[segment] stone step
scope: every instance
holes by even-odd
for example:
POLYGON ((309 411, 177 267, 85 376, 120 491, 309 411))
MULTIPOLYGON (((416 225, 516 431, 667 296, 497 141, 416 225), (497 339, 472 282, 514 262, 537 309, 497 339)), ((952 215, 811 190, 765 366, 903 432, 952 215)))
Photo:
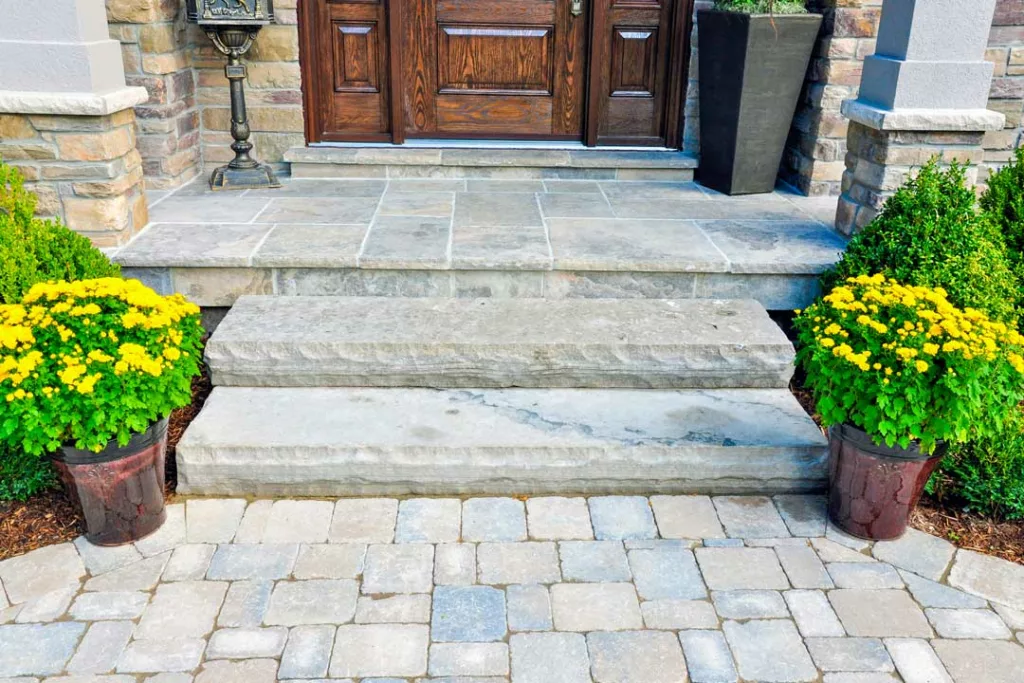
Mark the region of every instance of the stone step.
POLYGON ((786 389, 678 390, 511 389, 253 388, 217 387, 177 447, 178 493, 203 495, 334 496, 338 495, 608 493, 771 493, 817 491, 826 485, 826 439, 786 389))
POLYGON ((594 149, 514 148, 505 145, 465 147, 372 146, 346 146, 296 147, 287 151, 283 157, 290 165, 292 176, 298 178, 465 178, 608 180, 659 180, 690 181, 698 164, 695 156, 675 150, 616 150, 594 149))
POLYGON ((206 347, 206 356, 215 386, 414 386, 439 388, 510 387, 677 388, 787 387, 793 371, 794 350, 790 342, 761 306, 752 300, 625 300, 461 299, 366 297, 241 297, 217 328, 206 347))

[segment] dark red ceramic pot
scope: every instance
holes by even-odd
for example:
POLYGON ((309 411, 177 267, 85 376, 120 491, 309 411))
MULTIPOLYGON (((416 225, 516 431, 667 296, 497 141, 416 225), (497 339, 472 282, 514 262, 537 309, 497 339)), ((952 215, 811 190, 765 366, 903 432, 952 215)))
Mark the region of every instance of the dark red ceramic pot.
POLYGON ((832 522, 844 531, 856 537, 872 540, 891 540, 904 535, 911 513, 921 497, 925 485, 947 449, 941 442, 933 454, 927 456, 915 443, 906 449, 875 444, 865 431, 849 425, 838 425, 830 429, 830 464, 829 515, 832 522))
POLYGON ((166 519, 164 503, 164 479, 168 421, 164 418, 142 433, 134 435, 128 444, 122 447, 114 439, 99 453, 67 446, 53 456, 66 489, 79 504, 86 520, 86 538, 94 544, 102 546, 122 545, 145 537, 159 529, 166 519))

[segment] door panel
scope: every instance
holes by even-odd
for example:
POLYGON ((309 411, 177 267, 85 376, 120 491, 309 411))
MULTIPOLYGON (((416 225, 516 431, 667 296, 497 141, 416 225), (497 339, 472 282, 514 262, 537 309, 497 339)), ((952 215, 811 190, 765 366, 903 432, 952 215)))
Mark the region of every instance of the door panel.
POLYGON ((581 139, 583 132, 587 15, 572 16, 570 0, 401 0, 403 13, 402 52, 402 85, 405 132, 408 137, 555 138, 581 139))

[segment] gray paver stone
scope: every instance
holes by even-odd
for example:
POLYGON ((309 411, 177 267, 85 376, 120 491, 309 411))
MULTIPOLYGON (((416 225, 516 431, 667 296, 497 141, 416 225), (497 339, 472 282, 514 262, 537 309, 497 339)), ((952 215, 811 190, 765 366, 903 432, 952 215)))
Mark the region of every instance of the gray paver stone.
POLYGON ((652 549, 635 549, 628 552, 629 563, 639 595, 645 600, 676 599, 704 599, 708 594, 692 550, 672 547, 657 547, 652 549))
POLYGON ((338 628, 330 669, 330 677, 344 677, 363 678, 375 676, 391 676, 405 678, 424 675, 427 670, 428 642, 428 627, 424 625, 345 625, 338 628))
POLYGON ((916 601, 925 607, 954 608, 984 608, 987 604, 985 600, 937 582, 926 579, 905 570, 899 570, 900 575, 916 601))
POLYGON ((145 538, 134 543, 136 549, 146 558, 165 553, 186 542, 185 503, 166 505, 166 520, 160 528, 145 538))
POLYGON ((509 585, 506 590, 508 626, 510 631, 537 631, 550 630, 554 627, 549 593, 547 587, 540 585, 509 585))
POLYGON ((66 612, 72 600, 79 590, 79 585, 69 585, 68 587, 37 597, 23 605, 16 618, 16 623, 46 622, 55 621, 66 612))
POLYGON ((234 542, 239 543, 255 544, 263 541, 266 529, 274 503, 272 500, 259 500, 248 504, 235 535, 234 542))
POLYGON ((953 567, 948 578, 949 584, 990 600, 1018 610, 1024 610, 1024 566, 999 558, 961 549, 957 552, 953 567))
POLYGON ((293 582, 279 582, 275 587, 263 622, 268 625, 296 626, 314 624, 340 624, 350 621, 355 613, 358 591, 358 583, 352 580, 328 580, 319 579, 293 582))
POLYGON ((705 581, 711 590, 759 589, 782 590, 789 588, 789 583, 774 551, 769 548, 697 548, 694 552, 705 581))
POLYGON ((149 594, 138 592, 94 592, 79 595, 73 604, 70 611, 73 618, 80 621, 125 620, 136 619, 142 614, 150 598, 149 594))
POLYGON ((683 648, 690 678, 695 683, 734 683, 738 680, 735 664, 727 642, 722 632, 714 630, 690 630, 679 632, 679 638, 683 648))
POLYGON ((161 580, 165 582, 182 581, 197 581, 205 578, 217 546, 210 544, 188 544, 177 547, 173 552, 165 567, 161 580))
POLYGON ((844 629, 833 610, 823 592, 814 590, 792 590, 784 593, 784 598, 791 611, 801 633, 805 637, 837 637, 845 635, 844 629))
POLYGON ((186 501, 186 536, 188 543, 230 543, 234 537, 246 507, 246 501, 242 499, 194 499, 186 501))
POLYGON ((411 499, 402 501, 398 510, 398 518, 394 541, 400 543, 422 542, 433 543, 458 542, 460 538, 462 502, 457 499, 411 499))
POLYGON ((131 544, 106 547, 94 545, 82 535, 74 540, 74 545, 91 576, 96 576, 133 563, 143 558, 137 549, 131 544))
POLYGON ((268 628, 238 628, 220 629, 211 634, 205 657, 209 659, 233 659, 276 658, 283 652, 288 636, 288 630, 283 627, 272 627, 268 628))
POLYGON ((745 679, 767 683, 772 682, 813 681, 817 679, 818 673, 795 627, 791 622, 782 620, 753 620, 743 623, 728 621, 723 626, 724 633, 737 662, 739 674, 745 679))
POLYGON ((843 546, 856 551, 861 552, 869 551, 873 542, 850 535, 833 524, 830 521, 827 526, 825 536, 827 540, 831 540, 843 546))
POLYGON ((335 505, 326 501, 279 500, 274 502, 264 532, 263 543, 326 543, 332 521, 335 505))
POLYGON ((298 544, 226 544, 218 546, 208 569, 207 578, 214 580, 266 580, 283 579, 290 575, 298 554, 298 544))
POLYGON ((0 676, 11 677, 26 675, 49 675, 61 672, 74 653, 75 647, 86 628, 85 624, 70 622, 62 622, 45 625, 16 625, 0 626, 0 641, 3 645, 0 649, 0 676))
POLYGON ((821 560, 826 563, 843 562, 855 562, 872 563, 877 561, 871 556, 845 546, 833 540, 826 538, 812 538, 811 543, 821 560))
POLYGON ((744 547, 745 545, 743 539, 733 538, 709 538, 703 540, 703 547, 744 547))
POLYGON ((326 625, 297 626, 290 630, 287 644, 281 659, 280 669, 278 674, 282 679, 293 678, 309 678, 326 676, 336 631, 335 627, 326 625))
POLYGON ((273 585, 270 581, 240 581, 231 583, 217 620, 217 625, 222 628, 229 627, 254 627, 261 624, 269 604, 273 585))
POLYGON ((510 542, 526 540, 527 535, 525 507, 522 501, 511 498, 470 498, 463 503, 462 520, 462 539, 467 542, 510 542))
POLYGON ((362 596, 358 599, 355 617, 355 623, 426 623, 430 622, 431 602, 431 596, 423 594, 398 595, 376 599, 369 596, 362 596))
POLYGON ((736 591, 717 591, 712 593, 712 598, 716 612, 724 619, 749 619, 786 618, 790 615, 781 593, 774 591, 752 590, 738 590, 736 591))
POLYGON ((431 676, 507 676, 509 672, 509 648, 507 643, 433 643, 430 648, 428 670, 431 676))
POLYGON ((162 640, 136 640, 130 643, 121 657, 116 668, 119 673, 185 672, 194 670, 199 664, 206 645, 205 640, 190 638, 186 639, 162 640))
MULTIPOLYGON (((1024 630, 1024 611, 1018 611, 998 604, 992 606, 1006 624, 1013 630, 1024 630)), ((954 606, 952 605, 933 605, 936 606, 954 606)), ((980 607, 977 605, 970 605, 970 607, 980 607)))
POLYGON ((940 637, 954 639, 1007 639, 1012 637, 1012 633, 996 613, 986 609, 948 609, 930 608, 925 610, 926 615, 940 637))
POLYGON ((874 544, 871 551, 875 558, 935 581, 942 579, 952 559, 956 549, 950 542, 909 527, 902 538, 892 541, 881 541, 874 544))
POLYGON ((589 540, 594 538, 592 525, 586 499, 582 498, 550 497, 537 497, 526 500, 529 537, 533 540, 589 540))
POLYGON ((398 501, 393 499, 380 498, 376 499, 342 499, 337 501, 329 533, 330 543, 389 543, 395 540, 395 524, 398 513, 398 501))
POLYGON ((526 542, 522 543, 482 543, 477 546, 478 579, 480 583, 500 585, 523 584, 547 584, 559 581, 561 577, 556 544, 552 542, 526 542))
POLYGON ((588 501, 595 537, 599 540, 651 539, 657 538, 657 529, 652 511, 647 499, 639 496, 603 496, 601 497, 591 497, 588 501))
POLYGON ((827 566, 828 571, 838 588, 884 589, 889 588, 902 589, 904 585, 902 580, 895 568, 887 564, 879 563, 832 563, 827 566))
POLYGON ((435 553, 434 583, 438 585, 467 585, 475 583, 477 575, 476 566, 476 546, 472 544, 452 543, 440 543, 436 546, 435 553))
POLYGON ((774 497, 774 502, 779 513, 792 535, 798 537, 819 537, 825 535, 827 524, 827 501, 824 496, 810 495, 779 495, 774 497))
POLYGON ((644 622, 647 628, 669 630, 718 628, 719 620, 714 608, 711 603, 703 601, 667 599, 661 600, 645 601, 641 603, 641 610, 644 622))
POLYGON ((906 683, 952 683, 951 677, 927 640, 904 638, 891 638, 884 641, 887 649, 899 673, 906 683))
POLYGON ((591 683, 590 670, 586 641, 583 635, 574 633, 537 633, 535 634, 514 634, 510 640, 510 645, 512 680, 516 683, 591 683))
POLYGON ((434 591, 431 621, 431 639, 436 642, 483 642, 504 640, 506 633, 506 604, 504 591, 487 586, 439 586, 434 591))
POLYGON ((558 545, 563 581, 601 582, 616 581, 630 581, 632 576, 626 554, 621 541, 563 541, 558 545))
POLYGON ((716 510, 728 536, 736 538, 781 538, 790 536, 789 530, 770 498, 753 496, 720 496, 713 499, 716 510))
POLYGON ((802 546, 777 546, 775 551, 790 582, 794 588, 803 589, 826 589, 834 587, 834 582, 815 552, 812 548, 802 544, 802 546))
POLYGON ((849 635, 871 637, 931 637, 932 631, 924 614, 906 592, 894 590, 878 590, 840 589, 829 592, 828 598, 849 635))
POLYGON ((298 557, 294 565, 293 576, 297 579, 306 579, 321 578, 330 579, 355 578, 362 573, 367 546, 363 544, 349 544, 327 544, 304 545, 300 547, 298 557))
POLYGON ((85 583, 85 591, 148 591, 153 589, 159 581, 165 567, 171 556, 171 552, 167 551, 160 554, 90 579, 85 583))
POLYGON ((205 663, 202 671, 196 676, 195 683, 276 683, 277 662, 269 659, 250 659, 241 661, 211 661, 205 663))
POLYGON ((614 633, 591 633, 587 635, 587 644, 591 662, 593 676, 596 683, 684 683, 687 679, 686 668, 680 643, 673 633, 653 631, 630 631, 614 633))
POLYGON ((86 573, 85 567, 74 546, 70 542, 37 549, 23 555, 0 561, 0 580, 11 603, 16 605, 57 590, 65 588, 69 585, 77 585, 86 573))
POLYGON ((599 584, 557 584, 551 587, 551 594, 555 627, 559 631, 576 631, 585 632, 601 630, 612 631, 641 629, 643 624, 636 593, 632 583, 601 583, 599 584))
POLYGON ((874 638, 806 638, 805 643, 816 665, 824 671, 857 672, 878 672, 885 673, 894 671, 895 667, 882 641, 874 638))
POLYGON ((145 683, 193 683, 193 678, 190 674, 178 673, 162 673, 151 676, 145 678, 145 683))
POLYGON ((1024 669, 1024 646, 1007 641, 977 640, 936 640, 933 644, 935 651, 956 683, 971 683, 975 682, 994 683, 1019 683, 1021 674, 1024 669))
POLYGON ((363 594, 400 593, 427 593, 431 591, 433 571, 433 546, 428 544, 409 544, 392 545, 370 545, 366 556, 362 586, 363 594))
POLYGON ((854 672, 843 672, 839 673, 829 673, 825 674, 822 680, 823 683, 900 683, 899 679, 890 674, 886 673, 854 672))
POLYGON ((130 639, 135 627, 133 623, 125 621, 97 622, 90 626, 67 667, 68 673, 75 674, 99 674, 108 672, 113 670, 130 639))
POLYGON ((151 605, 145 611, 135 634, 136 639, 195 638, 205 636, 213 630, 216 617, 219 612, 228 587, 228 583, 203 581, 162 584, 158 587, 151 605))
POLYGON ((690 496, 652 496, 650 500, 660 534, 662 538, 671 539, 687 538, 692 539, 711 539, 724 538, 725 534, 719 521, 714 505, 708 496, 694 495, 690 496))

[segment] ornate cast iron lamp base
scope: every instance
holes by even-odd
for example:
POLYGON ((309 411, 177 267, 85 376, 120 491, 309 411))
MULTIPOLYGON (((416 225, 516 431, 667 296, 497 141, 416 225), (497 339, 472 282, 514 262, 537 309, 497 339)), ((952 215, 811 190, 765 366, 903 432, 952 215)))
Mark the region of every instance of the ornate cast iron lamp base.
POLYGON ((225 27, 207 28, 207 34, 219 51, 228 57, 225 74, 229 81, 232 118, 231 131, 234 141, 231 147, 236 157, 226 165, 216 169, 210 179, 211 190, 238 190, 282 187, 270 166, 260 163, 250 155, 254 145, 249 141, 251 132, 247 117, 244 93, 244 81, 246 77, 246 68, 240 58, 250 49, 260 27, 225 27))

